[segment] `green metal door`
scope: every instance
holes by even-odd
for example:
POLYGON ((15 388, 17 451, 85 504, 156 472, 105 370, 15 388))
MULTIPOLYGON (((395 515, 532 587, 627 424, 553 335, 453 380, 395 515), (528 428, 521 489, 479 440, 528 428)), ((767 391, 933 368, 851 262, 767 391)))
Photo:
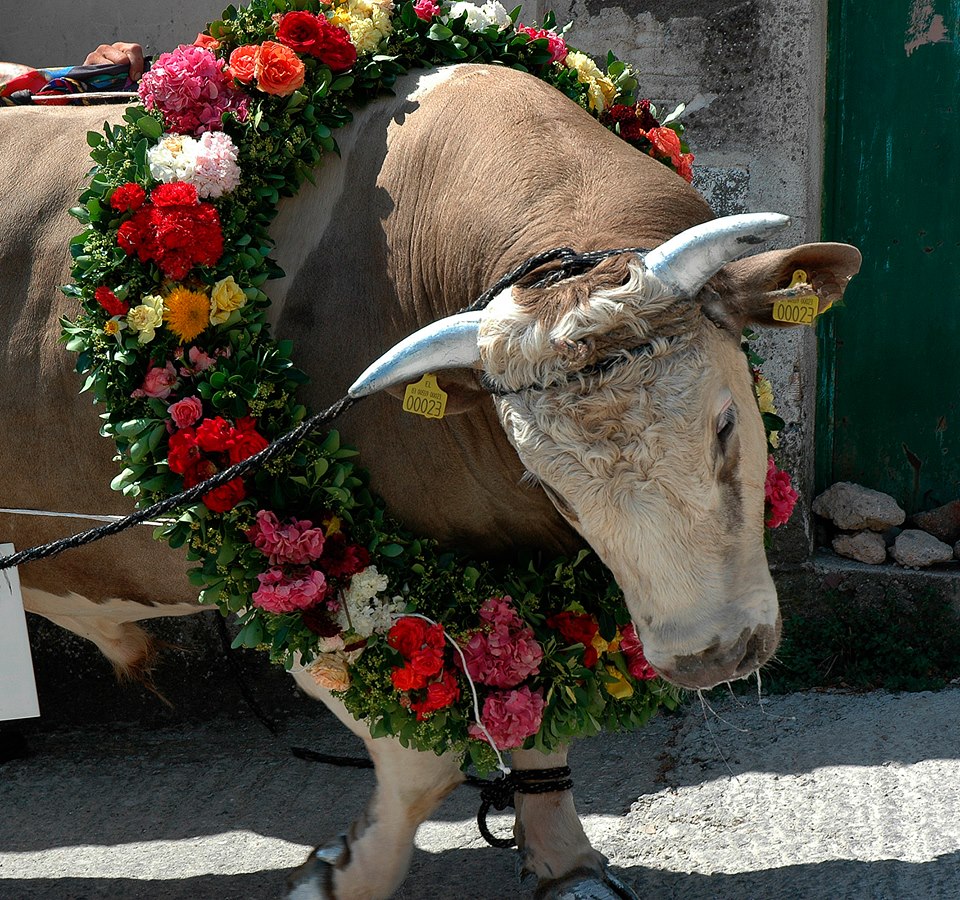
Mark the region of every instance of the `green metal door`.
POLYGON ((827 160, 824 190, 824 237, 858 245, 864 256, 863 269, 847 291, 846 304, 821 319, 817 451, 819 488, 841 480, 852 480, 892 494, 910 512, 960 498, 960 109, 960 0, 831 0, 827 104, 827 160))

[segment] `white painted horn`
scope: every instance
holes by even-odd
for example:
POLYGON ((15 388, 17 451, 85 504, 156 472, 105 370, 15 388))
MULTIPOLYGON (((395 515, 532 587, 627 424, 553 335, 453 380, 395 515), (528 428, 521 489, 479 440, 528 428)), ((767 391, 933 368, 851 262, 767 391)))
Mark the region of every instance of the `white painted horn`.
POLYGON ((395 385, 415 380, 425 373, 447 368, 467 368, 479 364, 478 334, 483 310, 447 317, 432 323, 410 335, 395 345, 367 368, 349 389, 349 395, 354 398, 366 396, 395 385))
POLYGON ((725 265, 737 258, 752 247, 765 241, 790 223, 789 216, 773 213, 756 213, 723 217, 689 228, 647 253, 645 261, 647 272, 657 278, 672 295, 680 297, 695 297, 710 278, 725 265))

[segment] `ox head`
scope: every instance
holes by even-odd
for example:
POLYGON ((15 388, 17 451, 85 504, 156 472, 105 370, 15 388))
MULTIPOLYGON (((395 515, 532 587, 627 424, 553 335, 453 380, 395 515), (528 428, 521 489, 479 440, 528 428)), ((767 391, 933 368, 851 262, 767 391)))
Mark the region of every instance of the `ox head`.
POLYGON ((507 435, 525 465, 569 524, 588 541, 617 579, 650 662, 668 681, 698 689, 751 674, 773 654, 779 639, 780 623, 776 593, 762 546, 767 445, 749 368, 739 345, 746 324, 772 324, 772 305, 788 291, 794 270, 804 268, 822 311, 838 299, 861 261, 857 249, 841 244, 813 244, 732 261, 788 223, 785 216, 762 214, 718 219, 685 231, 640 259, 635 255, 612 257, 585 275, 545 287, 505 289, 484 310, 443 319, 409 337, 371 366, 350 389, 356 397, 448 367, 483 367, 507 435))

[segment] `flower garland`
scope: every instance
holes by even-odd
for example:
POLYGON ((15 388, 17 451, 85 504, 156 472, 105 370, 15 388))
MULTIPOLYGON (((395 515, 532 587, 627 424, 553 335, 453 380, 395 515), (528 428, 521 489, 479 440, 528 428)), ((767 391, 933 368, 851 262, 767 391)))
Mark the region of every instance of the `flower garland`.
MULTIPOLYGON (((193 43, 161 55, 139 85, 141 105, 126 109, 122 123, 88 135, 95 174, 72 213, 85 227, 71 243, 75 283, 64 288, 82 307, 75 321, 63 321, 64 339, 96 401, 106 405, 102 434, 114 439, 123 468, 111 485, 144 505, 184 489, 253 454, 303 420, 307 411, 295 398, 306 377, 291 363, 291 343, 270 338, 265 281, 278 275, 268 231, 280 197, 293 195, 324 153, 336 149, 333 131, 351 121, 350 105, 383 91, 410 68, 464 61, 494 62, 525 70, 555 86, 629 143, 691 180, 693 157, 683 139, 677 111, 661 119, 649 101, 636 99, 637 80, 629 66, 609 55, 605 71, 569 45, 550 14, 539 27, 522 25, 498 3, 368 0, 254 0, 240 10, 231 7, 193 43)), ((464 672, 445 636, 457 642, 481 701, 483 726, 502 750, 526 745, 548 751, 576 736, 641 725, 661 706, 676 707, 679 693, 656 678, 646 661, 619 591, 593 553, 547 562, 525 557, 508 566, 471 562, 408 533, 390 518, 336 432, 307 440, 254 475, 219 486, 155 533, 174 547, 185 546, 200 601, 237 616, 241 629, 233 646, 260 647, 289 669, 300 660, 320 684, 338 693, 354 716, 368 721, 374 736, 391 734, 419 749, 464 751, 481 770, 493 767, 494 754, 474 719, 464 672)))

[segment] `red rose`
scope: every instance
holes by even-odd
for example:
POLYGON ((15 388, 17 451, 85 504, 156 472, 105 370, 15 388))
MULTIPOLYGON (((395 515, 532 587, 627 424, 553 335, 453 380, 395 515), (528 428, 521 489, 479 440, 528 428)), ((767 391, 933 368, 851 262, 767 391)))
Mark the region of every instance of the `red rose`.
POLYGON ((675 167, 679 166, 681 153, 681 146, 680 139, 676 132, 666 127, 656 127, 649 130, 646 135, 652 146, 650 155, 656 157, 665 157, 670 159, 675 167))
POLYGON ((252 429, 246 430, 234 429, 227 440, 226 449, 229 455, 230 464, 237 463, 252 456, 269 445, 268 441, 256 431, 252 429))
POLYGON ((584 665, 590 669, 598 660, 598 653, 592 645, 592 641, 599 631, 599 626, 593 618, 585 614, 579 614, 568 611, 563 611, 548 618, 545 623, 550 627, 560 631, 561 635, 571 643, 581 643, 585 646, 584 665))
POLYGON ((388 645, 399 651, 404 658, 409 659, 414 653, 423 647, 429 623, 417 617, 407 616, 396 621, 392 626, 388 634, 388 645))
POLYGON ((168 466, 173 473, 182 475, 194 467, 201 458, 200 450, 197 444, 195 428, 184 428, 171 435, 168 444, 168 466))
POLYGON ((444 672, 440 681, 433 682, 427 686, 426 697, 421 701, 412 703, 410 708, 417 713, 417 721, 424 721, 427 713, 448 707, 459 699, 460 691, 456 678, 451 672, 444 672))
POLYGON ((409 665, 411 669, 425 680, 439 674, 443 668, 443 650, 429 647, 413 652, 410 658, 409 665))
POLYGON ((226 420, 219 416, 211 419, 205 419, 196 430, 196 440, 201 450, 208 452, 225 452, 234 429, 226 420))
POLYGON ((292 11, 281 16, 276 35, 279 42, 302 54, 316 55, 317 43, 323 28, 321 21, 326 24, 326 19, 305 11, 292 11))
POLYGON ((356 48, 352 42, 349 33, 344 28, 330 24, 324 19, 325 24, 317 44, 317 49, 312 53, 320 62, 326 65, 335 73, 343 72, 350 68, 356 63, 357 57, 356 48))
POLYGON ((232 50, 229 59, 229 72, 235 80, 245 84, 250 82, 254 79, 259 49, 258 45, 244 45, 232 50))
POLYGON ((406 666, 402 668, 394 667, 391 673, 391 680, 395 689, 399 691, 407 691, 420 689, 426 685, 426 679, 421 676, 410 667, 406 666))
POLYGON ((111 195, 110 200, 111 206, 116 210, 122 212, 135 210, 142 206, 146 196, 144 188, 136 183, 128 182, 118 187, 111 195))
POLYGON ((305 65, 290 48, 272 41, 265 41, 260 46, 255 65, 255 74, 258 89, 266 93, 278 96, 288 96, 303 85, 305 76, 305 65))
POLYGON ((150 200, 156 207, 166 207, 182 205, 189 206, 198 205, 199 201, 196 187, 192 184, 180 181, 158 185, 152 190, 150 200))
POLYGON ((129 310, 129 304, 119 299, 109 288, 103 286, 96 289, 94 295, 95 299, 106 312, 110 316, 114 316, 125 315, 129 310))
POLYGON ((211 511, 221 513, 229 511, 245 498, 245 488, 242 478, 237 477, 203 495, 202 501, 211 511))

